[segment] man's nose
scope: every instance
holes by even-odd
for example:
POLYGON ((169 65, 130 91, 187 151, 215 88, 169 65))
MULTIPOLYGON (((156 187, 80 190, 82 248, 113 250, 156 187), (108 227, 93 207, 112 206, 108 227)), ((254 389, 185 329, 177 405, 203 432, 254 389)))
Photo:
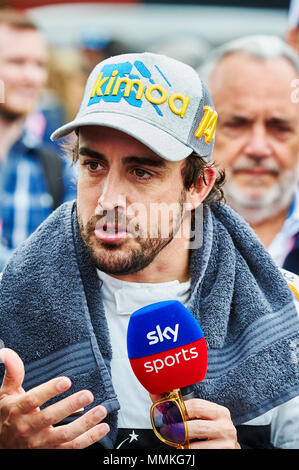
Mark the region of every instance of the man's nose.
POLYGON ((266 158, 271 156, 271 149, 268 138, 267 131, 263 125, 257 125, 252 128, 248 139, 245 146, 245 152, 248 157, 261 158, 266 158))
POLYGON ((121 179, 116 173, 109 173, 104 181, 104 185, 103 186, 101 195, 98 200, 98 204, 102 210, 108 211, 125 208, 126 204, 126 198, 125 193, 121 179))

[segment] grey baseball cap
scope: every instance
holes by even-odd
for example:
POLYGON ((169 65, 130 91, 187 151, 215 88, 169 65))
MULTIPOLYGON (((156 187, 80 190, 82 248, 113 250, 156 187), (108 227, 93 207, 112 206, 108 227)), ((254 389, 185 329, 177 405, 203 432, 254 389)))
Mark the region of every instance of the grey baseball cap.
POLYGON ((194 151, 207 161, 211 160, 211 155, 214 143, 217 114, 214 108, 212 100, 204 84, 195 70, 188 65, 163 55, 148 53, 137 53, 114 56, 99 63, 92 71, 87 81, 81 105, 74 120, 57 129, 50 137, 54 141, 64 137, 82 126, 95 125, 114 128, 134 137, 163 158, 170 161, 179 161, 184 159, 194 151))

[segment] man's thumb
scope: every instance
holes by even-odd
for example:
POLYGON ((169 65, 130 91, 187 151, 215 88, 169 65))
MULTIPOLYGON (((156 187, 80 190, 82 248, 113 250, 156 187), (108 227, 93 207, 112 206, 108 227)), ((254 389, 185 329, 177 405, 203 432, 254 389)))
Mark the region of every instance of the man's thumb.
POLYGON ((4 348, 0 350, 0 358, 2 363, 3 361, 5 368, 5 372, 1 388, 0 393, 11 394, 23 392, 22 385, 24 379, 25 373, 24 365, 21 359, 16 352, 8 348, 4 348))

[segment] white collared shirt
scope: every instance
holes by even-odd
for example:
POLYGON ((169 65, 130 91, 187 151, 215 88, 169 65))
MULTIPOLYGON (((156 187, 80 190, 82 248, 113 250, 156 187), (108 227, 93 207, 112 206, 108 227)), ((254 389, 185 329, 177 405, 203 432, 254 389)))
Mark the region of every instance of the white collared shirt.
POLYGON ((286 219, 280 231, 271 243, 267 250, 277 265, 277 266, 282 267, 285 260, 287 256, 294 246, 296 234, 299 232, 299 190, 296 191, 293 201, 286 219))
POLYGON ((118 424, 119 428, 128 428, 151 429, 150 412, 150 408, 152 403, 148 393, 137 379, 133 372, 129 362, 127 350, 126 337, 130 315, 136 310, 152 303, 168 300, 177 300, 186 305, 189 299, 190 293, 190 281, 181 284, 178 280, 168 282, 158 283, 141 283, 122 281, 97 270, 98 276, 103 282, 102 291, 102 296, 111 340, 112 350, 111 370, 112 382, 120 403, 120 409, 118 419, 118 424))

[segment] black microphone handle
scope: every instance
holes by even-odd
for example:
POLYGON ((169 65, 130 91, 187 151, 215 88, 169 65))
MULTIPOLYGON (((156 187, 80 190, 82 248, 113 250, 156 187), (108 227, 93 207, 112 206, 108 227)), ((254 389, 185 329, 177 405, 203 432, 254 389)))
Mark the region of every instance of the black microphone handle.
POLYGON ((181 392, 183 400, 185 401, 187 400, 195 397, 194 392, 193 386, 191 385, 189 386, 188 386, 181 388, 181 392))
MULTIPOLYGON (((188 386, 187 386, 180 389, 183 400, 185 401, 187 400, 195 397, 194 390, 192 385, 188 386)), ((168 392, 163 395, 165 398, 167 397, 169 392, 168 392)))

